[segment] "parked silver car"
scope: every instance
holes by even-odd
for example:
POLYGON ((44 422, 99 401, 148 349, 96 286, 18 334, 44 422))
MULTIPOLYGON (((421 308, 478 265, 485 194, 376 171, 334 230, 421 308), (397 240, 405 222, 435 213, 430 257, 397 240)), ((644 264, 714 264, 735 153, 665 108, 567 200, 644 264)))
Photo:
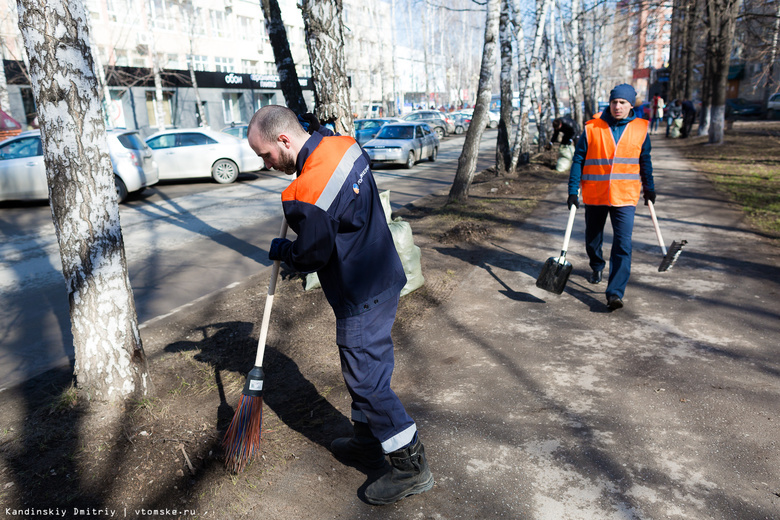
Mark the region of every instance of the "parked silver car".
POLYGON ((385 163, 403 164, 407 169, 412 168, 416 162, 426 157, 431 161, 435 161, 438 155, 439 139, 427 124, 421 123, 410 123, 393 123, 384 125, 375 138, 367 142, 363 147, 369 156, 372 164, 385 163))
MULTIPOLYGON (((0 200, 48 200, 48 188, 45 169, 40 131, 36 130, 23 133, 0 143, 0 200)), ((150 150, 143 142, 135 130, 107 130, 107 141, 114 174, 118 198, 120 203, 126 199, 129 193, 140 191, 158 182, 158 169, 150 150)))
POLYGON ((193 129, 175 129, 160 131, 148 137, 145 141, 152 150, 158 165, 161 180, 206 177, 211 177, 218 183, 232 183, 237 179, 240 172, 255 171, 261 170, 264 166, 263 160, 255 154, 245 139, 240 139, 231 135, 206 128, 195 128, 193 129))

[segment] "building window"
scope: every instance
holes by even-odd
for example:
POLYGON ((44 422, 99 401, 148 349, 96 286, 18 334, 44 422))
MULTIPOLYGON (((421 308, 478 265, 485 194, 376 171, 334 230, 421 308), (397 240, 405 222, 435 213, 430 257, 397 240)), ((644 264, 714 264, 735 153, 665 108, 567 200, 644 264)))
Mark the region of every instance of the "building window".
POLYGON ((110 21, 126 23, 130 20, 130 14, 134 8, 133 4, 133 0, 107 0, 106 2, 108 17, 110 21))
POLYGON ((242 60, 242 72, 244 73, 251 74, 258 73, 258 61, 254 60, 242 60))
POLYGON ((301 72, 303 77, 311 77, 311 66, 309 65, 300 65, 301 72))
MULTIPOLYGON (((148 120, 151 127, 159 127, 156 110, 158 105, 155 92, 153 91, 146 91, 146 103, 148 120)), ((163 92, 162 110, 164 119, 163 124, 167 126, 171 126, 171 105, 172 93, 168 92, 163 92)))
POLYGON ((129 65, 128 54, 126 50, 114 49, 115 61, 115 66, 121 66, 125 67, 129 65))
POLYGON ((223 11, 209 10, 211 24, 212 36, 217 37, 226 37, 226 25, 225 14, 223 11))
POLYGON ((241 122, 240 100, 243 93, 223 93, 223 113, 224 121, 227 125, 232 122, 241 122))
POLYGON ((264 73, 267 75, 277 75, 278 73, 277 66, 276 68, 276 63, 272 61, 271 62, 267 61, 264 64, 264 73))
POLYGON ((237 30, 239 39, 244 40, 254 40, 256 37, 258 32, 255 26, 254 19, 249 17, 243 16, 237 16, 237 30))
POLYGON ((94 20, 101 20, 101 11, 100 4, 98 0, 86 0, 85 7, 90 14, 91 18, 94 20))
POLYGON ((180 58, 178 54, 166 54, 166 64, 164 68, 171 69, 186 69, 187 67, 183 65, 179 58, 180 58))
POLYGON ((275 104, 275 94, 269 93, 259 93, 256 98, 256 109, 260 109, 264 106, 275 104))
POLYGON ((151 0, 151 14, 153 26, 155 28, 167 30, 174 30, 174 16, 173 9, 169 1, 170 0, 151 0))
POLYGON ((208 56, 200 55, 194 55, 192 58, 193 62, 193 66, 194 70, 199 71, 205 71, 209 70, 209 60, 208 56))
POLYGON ((216 57, 214 58, 215 64, 215 72, 235 72, 234 58, 216 57))

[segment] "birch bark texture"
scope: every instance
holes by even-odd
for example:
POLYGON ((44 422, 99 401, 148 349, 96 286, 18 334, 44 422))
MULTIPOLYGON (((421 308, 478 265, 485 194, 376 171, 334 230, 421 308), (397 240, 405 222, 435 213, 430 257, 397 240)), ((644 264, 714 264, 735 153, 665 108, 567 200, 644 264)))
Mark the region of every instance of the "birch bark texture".
POLYGON ((300 7, 305 27, 308 54, 311 66, 315 95, 316 115, 321 122, 334 121, 335 132, 345 135, 354 135, 354 129, 350 98, 349 85, 344 48, 343 7, 341 0, 302 0, 300 7))
POLYGON ((113 171, 108 153, 101 102, 90 49, 87 13, 81 0, 18 0, 19 25, 29 56, 31 82, 38 111, 52 212, 69 300, 71 321, 75 351, 75 371, 78 387, 87 391, 87 395, 102 401, 120 401, 131 396, 150 395, 153 391, 138 326, 135 307, 127 270, 113 171))
POLYGON ((500 97, 501 101, 496 150, 496 175, 505 175, 514 173, 511 169, 511 157, 510 134, 512 124, 512 44, 511 21, 511 7, 508 0, 502 0, 499 22, 499 34, 501 67, 500 76, 500 97))
POLYGON ((297 73, 290 49, 285 27, 281 15, 281 11, 277 0, 261 0, 261 4, 270 42, 273 50, 277 71, 279 75, 281 89, 288 107, 299 115, 308 112, 306 104, 298 78, 297 73))
POLYGON ((729 66, 735 31, 736 20, 740 4, 739 0, 707 0, 707 21, 710 37, 706 55, 711 59, 710 82, 711 94, 709 144, 719 144, 723 143, 725 115, 725 104, 727 92, 729 66))
POLYGON ((496 62, 496 52, 498 44, 499 28, 499 17, 501 0, 488 0, 486 7, 486 22, 483 52, 477 96, 471 124, 466 134, 462 151, 458 161, 458 166, 454 180, 448 196, 448 202, 467 202, 470 187, 475 173, 479 144, 488 121, 487 113, 492 95, 492 80, 496 62))

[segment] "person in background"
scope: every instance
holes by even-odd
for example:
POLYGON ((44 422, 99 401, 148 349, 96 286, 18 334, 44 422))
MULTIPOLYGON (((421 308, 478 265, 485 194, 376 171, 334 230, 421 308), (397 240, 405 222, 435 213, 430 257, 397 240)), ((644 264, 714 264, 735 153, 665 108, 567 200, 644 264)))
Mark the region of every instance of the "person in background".
POLYGON ((653 98, 652 102, 651 133, 654 133, 658 130, 659 122, 663 119, 665 106, 663 98, 657 93, 653 98))
POLYGON ((676 119, 682 117, 682 111, 681 104, 679 100, 675 99, 669 105, 666 110, 667 127, 666 128, 666 137, 670 137, 670 130, 674 123, 676 119))
POLYGON ((602 254, 604 228, 608 216, 612 224, 613 238, 609 262, 609 277, 606 291, 607 307, 612 311, 622 308, 625 290, 630 276, 633 222, 637 204, 642 189, 645 201, 655 202, 656 197, 652 173, 651 150, 647 120, 637 117, 632 108, 636 97, 635 89, 626 83, 616 86, 610 93, 609 111, 605 110, 601 118, 588 121, 576 147, 569 179, 567 204, 570 210, 572 205, 579 206, 578 192, 582 191, 582 200, 585 205, 586 239, 586 250, 592 272, 587 280, 595 285, 602 281, 602 272, 606 264, 602 254))
POLYGON ((689 137, 691 131, 695 120, 696 111, 694 106, 691 101, 686 99, 682 103, 682 110, 683 124, 681 132, 681 137, 685 138, 689 137))
POLYGON ((407 280, 390 231, 371 170, 369 158, 352 137, 336 135, 324 128, 313 114, 301 114, 301 122, 289 108, 269 104, 257 111, 248 125, 248 143, 267 166, 297 176, 282 193, 282 207, 289 226, 297 235, 296 239, 275 238, 269 249, 269 259, 282 261, 302 273, 317 272, 324 293, 336 317, 336 337, 344 379, 352 400, 353 436, 334 440, 330 447, 335 456, 374 469, 386 468, 385 455, 390 459, 390 469, 364 489, 367 502, 377 505, 390 504, 410 495, 430 490, 435 483, 416 426, 390 385, 394 366, 394 347, 391 335, 401 291, 407 280))
POLYGON ((569 116, 565 116, 554 119, 552 123, 554 131, 551 140, 551 144, 556 142, 559 136, 561 137, 561 145, 568 145, 572 143, 577 133, 577 125, 569 116))

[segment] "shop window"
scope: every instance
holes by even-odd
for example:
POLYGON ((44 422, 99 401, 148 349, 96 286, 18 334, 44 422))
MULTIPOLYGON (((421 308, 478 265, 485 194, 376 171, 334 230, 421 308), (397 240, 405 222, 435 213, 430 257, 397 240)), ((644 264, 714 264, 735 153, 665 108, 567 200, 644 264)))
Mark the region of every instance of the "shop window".
MULTIPOLYGON (((159 123, 157 119, 157 102, 155 91, 146 91, 146 103, 148 120, 151 127, 160 127, 159 123)), ((164 119, 163 125, 167 126, 171 126, 172 122, 171 113, 172 115, 172 104, 171 102, 173 94, 170 92, 163 92, 162 110, 164 119)))
POLYGON ((223 117, 226 124, 233 122, 242 122, 240 106, 240 100, 243 93, 223 93, 223 117))
POLYGON ((275 104, 275 94, 269 93, 259 93, 256 98, 256 109, 260 109, 264 106, 275 104))

